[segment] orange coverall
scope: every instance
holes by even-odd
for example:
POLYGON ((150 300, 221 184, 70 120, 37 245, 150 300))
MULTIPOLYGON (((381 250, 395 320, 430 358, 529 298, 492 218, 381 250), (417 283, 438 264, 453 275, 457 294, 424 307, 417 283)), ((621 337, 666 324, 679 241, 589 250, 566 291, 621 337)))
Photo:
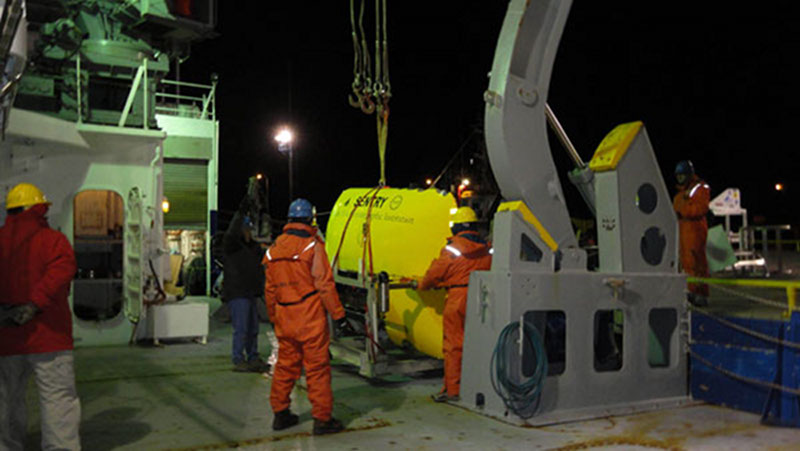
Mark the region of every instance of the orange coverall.
POLYGON ((334 320, 343 318, 345 314, 337 293, 325 247, 315 228, 301 223, 290 223, 284 227, 283 232, 266 253, 263 262, 266 266, 265 300, 269 316, 273 322, 279 345, 278 360, 275 366, 270 398, 270 402, 274 413, 289 409, 291 392, 304 366, 306 373, 308 397, 312 405, 312 417, 322 421, 330 421, 333 405, 329 351, 330 335, 326 314, 330 314, 334 320))
MULTIPOLYGON (((683 185, 679 185, 679 192, 674 196, 673 206, 679 220, 680 261, 684 272, 694 277, 708 277, 709 273, 706 255, 706 244, 708 229, 706 218, 709 209, 710 195, 710 186, 693 174, 690 179, 683 185)), ((708 285, 689 283, 689 292, 707 297, 709 293, 708 285)))
POLYGON ((480 238, 476 232, 466 231, 448 239, 448 244, 441 250, 440 255, 430 266, 417 289, 424 290, 434 288, 447 288, 447 293, 443 315, 444 388, 449 396, 458 396, 460 391, 460 382, 464 328, 469 277, 471 272, 477 270, 488 270, 491 266, 490 246, 480 238))

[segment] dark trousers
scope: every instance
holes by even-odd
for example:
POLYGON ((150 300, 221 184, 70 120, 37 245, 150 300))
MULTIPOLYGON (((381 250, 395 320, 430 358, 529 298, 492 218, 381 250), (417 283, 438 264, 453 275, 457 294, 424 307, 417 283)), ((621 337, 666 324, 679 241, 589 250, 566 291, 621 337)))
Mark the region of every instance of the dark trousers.
POLYGON ((259 357, 257 340, 259 331, 259 321, 256 303, 256 299, 241 297, 228 300, 228 306, 230 311, 233 328, 232 360, 235 365, 246 361, 251 361, 259 357))

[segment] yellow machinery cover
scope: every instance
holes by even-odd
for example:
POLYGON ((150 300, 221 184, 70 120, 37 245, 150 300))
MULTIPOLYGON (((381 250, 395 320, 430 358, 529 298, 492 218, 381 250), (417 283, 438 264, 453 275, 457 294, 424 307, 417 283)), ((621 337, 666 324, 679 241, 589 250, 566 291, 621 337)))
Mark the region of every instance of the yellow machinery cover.
MULTIPOLYGON (((392 280, 404 278, 421 278, 451 235, 449 224, 451 212, 457 207, 453 195, 432 189, 423 190, 390 188, 352 188, 344 191, 338 198, 329 218, 326 235, 326 250, 332 262, 340 248, 335 270, 370 273, 369 241, 372 249, 372 273, 388 272, 392 280), (370 228, 364 226, 368 213, 370 217, 370 228), (367 228, 370 236, 365 238, 367 228)), ((442 318, 445 290, 419 291, 407 289, 390 291, 390 308, 385 317, 386 330, 391 340, 398 345, 408 342, 421 352, 433 357, 442 358, 442 318)))

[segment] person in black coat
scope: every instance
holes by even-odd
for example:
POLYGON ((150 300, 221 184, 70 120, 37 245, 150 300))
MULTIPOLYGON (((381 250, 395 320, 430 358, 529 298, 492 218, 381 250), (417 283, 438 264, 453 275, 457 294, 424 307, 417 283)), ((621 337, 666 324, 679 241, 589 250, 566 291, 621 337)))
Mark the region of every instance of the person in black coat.
POLYGON ((249 205, 247 197, 241 203, 223 238, 224 264, 223 300, 227 303, 230 312, 233 329, 232 359, 235 372, 267 372, 269 367, 260 357, 258 351, 259 320, 257 306, 264 287, 264 270, 261 263, 263 251, 260 245, 252 239, 253 224, 247 213, 249 205))

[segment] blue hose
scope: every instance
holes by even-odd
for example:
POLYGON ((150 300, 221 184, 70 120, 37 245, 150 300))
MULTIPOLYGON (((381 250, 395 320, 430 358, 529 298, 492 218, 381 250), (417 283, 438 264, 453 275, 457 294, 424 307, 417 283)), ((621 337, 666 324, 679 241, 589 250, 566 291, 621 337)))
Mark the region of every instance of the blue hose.
POLYGON ((490 370, 492 385, 495 391, 502 399, 507 409, 523 419, 531 418, 536 412, 541 395, 544 379, 547 374, 547 357, 542 337, 537 329, 524 320, 523 324, 525 340, 534 354, 536 364, 534 374, 527 379, 521 372, 522 362, 518 352, 520 323, 516 322, 511 323, 504 328, 500 334, 492 355, 490 370), (518 356, 519 364, 518 377, 512 378, 510 374, 510 359, 514 356, 518 356))

